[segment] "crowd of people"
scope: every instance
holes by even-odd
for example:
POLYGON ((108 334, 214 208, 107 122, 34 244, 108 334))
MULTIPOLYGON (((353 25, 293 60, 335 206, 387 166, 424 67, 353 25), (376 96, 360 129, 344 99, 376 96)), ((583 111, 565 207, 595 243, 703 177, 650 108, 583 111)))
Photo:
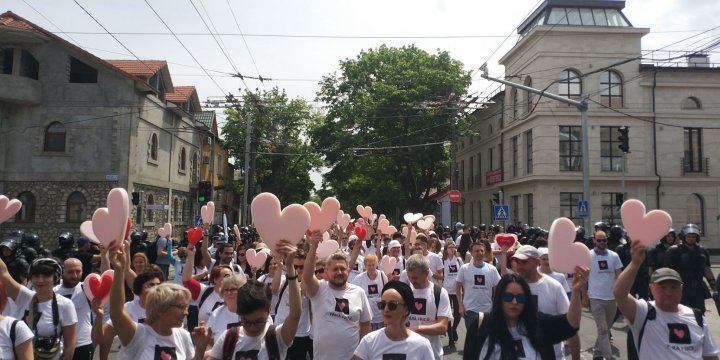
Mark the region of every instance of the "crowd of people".
POLYGON ((550 267, 546 230, 526 227, 470 226, 458 225, 420 231, 414 239, 406 239, 402 232, 383 234, 366 224, 360 239, 351 228, 332 228, 330 236, 338 241, 340 249, 326 257, 316 256, 324 235, 317 230, 301 239, 287 239, 269 247, 252 229, 244 228, 240 237, 226 235, 221 227, 205 224, 204 236, 198 243, 161 237, 149 242, 145 232, 136 232, 105 247, 67 233, 60 235, 58 251, 46 252, 35 237, 17 231, 0 244, 0 359, 92 359, 96 354, 106 360, 119 339, 118 359, 362 359, 441 359, 445 353, 462 349, 464 359, 580 359, 581 346, 578 334, 583 307, 588 308, 596 326, 596 340, 592 346, 594 359, 613 359, 611 326, 621 316, 628 325, 627 352, 630 359, 718 359, 719 352, 704 316, 706 299, 718 296, 708 253, 699 243, 702 234, 697 226, 688 223, 678 234, 673 229, 649 249, 627 237, 621 227, 598 223, 590 234, 578 227, 576 240, 588 246, 591 256, 589 267, 576 267, 573 274, 555 273, 550 267), (89 297, 83 281, 91 273, 103 273, 113 269, 113 279, 106 297, 89 297), (513 245, 500 245, 493 240, 496 233, 515 233, 519 240, 513 245), (267 254, 265 263, 255 267, 246 259, 250 249, 253 254, 267 254), (463 321, 466 331, 465 342, 460 345, 458 328, 463 321), (447 337, 448 347, 443 347, 441 337, 447 337), (26 259, 27 248, 36 250, 26 259))

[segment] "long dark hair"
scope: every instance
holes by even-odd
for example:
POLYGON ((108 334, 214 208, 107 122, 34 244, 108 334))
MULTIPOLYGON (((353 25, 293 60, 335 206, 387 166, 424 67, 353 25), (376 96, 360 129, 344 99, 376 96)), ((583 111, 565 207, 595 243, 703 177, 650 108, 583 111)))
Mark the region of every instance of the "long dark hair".
POLYGON ((485 360, 489 359, 495 348, 495 344, 499 344, 501 349, 501 359, 515 359, 517 357, 514 351, 514 341, 507 324, 505 315, 502 308, 502 295, 510 283, 516 283, 522 287, 523 293, 527 296, 527 300, 518 319, 517 329, 520 334, 528 337, 531 344, 535 349, 539 349, 541 345, 536 332, 537 319, 538 313, 536 300, 532 295, 528 283, 521 277, 515 274, 504 275, 496 286, 491 313, 489 314, 488 335, 488 348, 485 360))

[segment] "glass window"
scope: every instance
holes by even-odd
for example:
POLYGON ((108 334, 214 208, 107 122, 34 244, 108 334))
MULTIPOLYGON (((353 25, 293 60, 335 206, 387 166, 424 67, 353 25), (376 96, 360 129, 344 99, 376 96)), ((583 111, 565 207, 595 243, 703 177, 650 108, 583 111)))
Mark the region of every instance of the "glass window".
POLYGON ((608 24, 604 9, 593 9, 592 8, 595 22, 595 25, 602 26, 608 26, 608 24))
POLYGON ((585 8, 581 8, 580 10, 579 8, 581 20, 583 25, 588 26, 594 26, 595 24, 593 17, 592 10, 593 9, 585 8))
POLYGON ((582 147, 581 126, 559 126, 559 151, 560 171, 582 171, 582 147))
POLYGON ((14 59, 14 49, 10 48, 4 49, 0 52, 0 63, 2 66, 2 74, 12 75, 12 71, 14 59))
POLYGON ((568 20, 565 8, 552 8, 552 9, 548 17, 548 24, 553 25, 558 24, 562 25, 566 25, 568 24, 568 20))
POLYGON ((560 217, 564 217, 568 218, 573 221, 577 225, 582 225, 583 219, 578 216, 578 204, 582 197, 582 193, 562 192, 560 194, 560 217))
POLYGON ((494 170, 494 166, 493 159, 494 148, 490 147, 489 149, 488 147, 488 165, 489 163, 488 171, 490 171, 494 170))
POLYGON ((85 63, 71 56, 70 61, 70 66, 69 83, 97 83, 97 79, 98 73, 96 69, 85 63))
POLYGON ((579 9, 577 8, 567 8, 567 13, 568 23, 571 25, 582 25, 580 17, 579 9))
POLYGON ((511 92, 512 102, 512 109, 513 115, 512 120, 517 120, 519 116, 519 101, 518 96, 519 94, 516 88, 513 88, 511 92))
POLYGON ((533 194, 527 194, 525 195, 526 217, 526 222, 529 226, 533 226, 534 221, 533 210, 534 206, 533 201, 534 201, 533 196, 533 194))
POLYGON ((180 221, 180 215, 179 202, 178 198, 174 198, 173 201, 173 221, 176 222, 180 221))
POLYGON ((184 223, 187 218, 188 213, 187 208, 187 199, 183 199, 182 202, 182 207, 180 213, 181 218, 180 221, 184 223))
POLYGON ((572 99, 581 97, 582 86, 580 76, 575 71, 566 69, 560 73, 560 80, 558 84, 558 94, 561 96, 567 97, 572 99))
POLYGON ((518 176, 518 161, 519 163, 518 154, 518 136, 514 136, 511 141, 512 153, 512 176, 514 177, 518 176))
POLYGON ((35 221, 36 200, 34 196, 31 192, 27 191, 26 192, 20 193, 17 198, 22 204, 21 209, 16 213, 15 218, 15 223, 34 223, 35 221))
POLYGON ((85 220, 86 198, 82 193, 76 191, 69 195, 67 200, 66 215, 66 222, 71 223, 79 223, 85 220))
POLYGON ((519 216, 519 200, 520 196, 518 195, 513 195, 515 196, 511 196, 510 201, 511 210, 510 212, 512 216, 512 224, 516 225, 520 223, 519 216))
POLYGON ((526 155, 526 174, 532 174, 533 172, 533 149, 532 130, 525 132, 526 155))
POLYGON ((702 128, 684 128, 684 172, 703 172, 702 145, 702 128))
POLYGON ((621 77, 617 72, 610 70, 600 74, 600 86, 601 104, 611 107, 622 107, 623 103, 623 89, 621 77))
POLYGON ((66 134, 65 128, 63 124, 59 122, 54 122, 46 127, 45 134, 44 151, 53 152, 65 152, 66 134))
POLYGON ((150 147, 150 156, 152 160, 157 160, 158 158, 158 138, 156 134, 152 134, 151 138, 150 147))
POLYGON ((617 139, 620 136, 619 127, 601 127, 601 171, 613 171, 618 172, 623 171, 623 154, 618 146, 621 142, 617 139))
POLYGON ((620 208, 624 200, 624 196, 623 193, 602 193, 601 197, 602 209, 602 220, 608 224, 617 225, 621 225, 622 223, 620 212, 620 208))
POLYGON ((607 18, 608 24, 611 26, 624 27, 629 25, 622 15, 618 10, 614 9, 605 9, 605 11, 607 18))
MULTIPOLYGON (((530 92, 526 92, 526 101, 525 105, 526 111, 525 109, 526 114, 528 114, 532 111, 534 104, 534 94, 530 92)), ((530 87, 532 87, 532 80, 528 75, 525 80, 524 85, 530 87)))
POLYGON ((181 171, 185 171, 186 169, 186 153, 185 148, 181 148, 180 155, 180 167, 179 167, 181 171))
POLYGON ((477 173, 475 182, 477 187, 483 186, 482 185, 482 176, 482 154, 480 151, 477 156, 477 173))

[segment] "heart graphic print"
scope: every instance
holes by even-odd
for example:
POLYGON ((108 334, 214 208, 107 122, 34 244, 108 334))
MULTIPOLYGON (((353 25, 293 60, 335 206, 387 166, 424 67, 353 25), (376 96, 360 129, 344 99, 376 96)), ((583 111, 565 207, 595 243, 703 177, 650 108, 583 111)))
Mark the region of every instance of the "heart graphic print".
POLYGON ((608 264, 606 260, 602 260, 598 261, 598 266, 600 270, 607 270, 608 268, 608 264))
POLYGON ((457 271, 457 265, 453 264, 454 265, 449 265, 449 272, 452 273, 457 273, 458 269, 457 271))
POLYGON ((484 286, 485 284, 485 275, 475 275, 474 278, 474 284, 478 286, 484 286))
POLYGON ((240 351, 236 352, 235 356, 235 360, 258 360, 259 350, 248 350, 246 351, 240 351))
POLYGON ((426 315, 427 312, 426 303, 427 300, 423 298, 415 298, 413 305, 410 309, 411 314, 420 315, 426 315))
POLYGON ((175 347, 164 347, 157 345, 155 345, 154 360, 177 360, 176 349, 175 347))
POLYGON ((691 344, 691 338, 689 328, 687 324, 679 323, 670 323, 667 324, 669 332, 669 342, 672 344, 691 344))
POLYGON ((344 299, 336 298, 336 303, 335 310, 336 312, 340 312, 346 315, 349 315, 349 303, 348 299, 344 299))
POLYGON ((406 354, 394 353, 389 353, 387 354, 383 354, 382 356, 382 360, 406 360, 406 354))
POLYGON ((373 295, 378 294, 378 286, 375 284, 371 284, 373 285, 368 285, 368 293, 369 295, 373 295))

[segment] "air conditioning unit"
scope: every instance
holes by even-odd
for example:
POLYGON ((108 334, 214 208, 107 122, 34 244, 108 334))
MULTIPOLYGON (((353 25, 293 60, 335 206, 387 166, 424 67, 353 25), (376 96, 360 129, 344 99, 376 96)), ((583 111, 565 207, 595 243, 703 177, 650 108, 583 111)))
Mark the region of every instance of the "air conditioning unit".
POLYGON ((203 156, 203 164, 209 164, 210 162, 210 157, 208 156, 203 156))

